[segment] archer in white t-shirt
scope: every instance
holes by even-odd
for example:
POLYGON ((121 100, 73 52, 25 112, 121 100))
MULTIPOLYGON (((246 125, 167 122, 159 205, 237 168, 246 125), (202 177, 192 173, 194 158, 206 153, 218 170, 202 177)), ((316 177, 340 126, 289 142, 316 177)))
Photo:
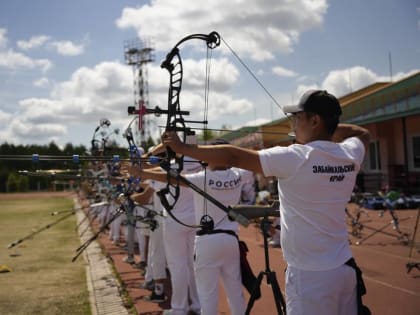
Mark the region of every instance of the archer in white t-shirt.
MULTIPOLYGON (((204 228, 197 232, 194 245, 195 256, 194 265, 195 278, 202 315, 217 315, 219 295, 219 278, 223 282, 230 309, 232 315, 243 315, 246 309, 241 277, 239 245, 237 237, 238 223, 229 219, 227 213, 208 201, 198 193, 193 192, 196 226, 203 224, 203 217, 211 220, 212 226, 208 231, 204 228)), ((244 184, 247 185, 248 181, 242 179, 242 173, 240 169, 210 164, 208 170, 190 174, 183 174, 185 178, 226 206, 235 205, 240 203, 244 184)), ((142 170, 132 167, 130 172, 142 178, 149 178, 162 181, 166 180, 166 173, 159 170, 142 170)))
POLYGON ((345 225, 344 210, 349 199, 369 141, 369 132, 361 127, 349 124, 339 124, 339 117, 342 111, 338 100, 326 91, 312 90, 304 94, 297 105, 285 107, 284 112, 290 113, 296 144, 286 147, 278 147, 257 151, 229 145, 211 146, 190 145, 182 143, 174 132, 166 132, 162 138, 163 144, 174 151, 209 163, 238 167, 268 176, 276 176, 278 180, 281 220, 281 242, 283 254, 288 264, 286 275, 286 303, 288 315, 322 314, 327 315, 355 315, 362 305, 361 298, 357 299, 356 282, 356 271, 349 264, 351 253, 347 238, 347 230, 345 225))

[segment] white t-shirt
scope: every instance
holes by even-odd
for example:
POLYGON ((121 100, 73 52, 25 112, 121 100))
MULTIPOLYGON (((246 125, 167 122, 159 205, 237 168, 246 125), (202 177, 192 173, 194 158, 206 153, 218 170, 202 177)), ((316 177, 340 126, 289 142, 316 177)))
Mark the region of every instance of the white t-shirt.
MULTIPOLYGON (((226 206, 235 205, 240 202, 242 186, 243 184, 241 177, 241 175, 237 169, 229 168, 231 169, 212 171, 211 170, 203 171, 193 174, 186 174, 185 178, 216 199, 226 206)), ((226 229, 238 232, 238 223, 229 219, 226 213, 210 201, 206 201, 202 196, 195 192, 193 192, 196 217, 196 221, 198 225, 202 216, 207 213, 213 220, 215 229, 226 229)))
POLYGON ((146 180, 145 182, 154 190, 153 197, 153 206, 154 210, 158 212, 158 213, 162 213, 163 209, 164 209, 162 205, 159 196, 155 193, 157 192, 166 186, 166 184, 162 182, 153 180, 146 180))
POLYGON ((244 169, 238 168, 233 168, 238 171, 241 176, 242 186, 241 199, 240 203, 243 204, 254 204, 256 196, 255 187, 255 180, 253 172, 244 169))
POLYGON ((358 138, 353 137, 347 139, 341 143, 335 143, 328 141, 315 141, 304 145, 296 144, 285 147, 276 147, 260 151, 259 155, 263 171, 265 176, 276 176, 278 180, 278 186, 281 216, 281 243, 284 256, 289 265, 299 269, 317 271, 335 268, 343 264, 352 256, 349 245, 344 210, 349 199, 365 153, 364 146, 358 138))
MULTIPOLYGON (((178 219, 182 221, 195 215, 193 209, 193 192, 190 187, 179 186, 180 191, 178 199, 171 211, 176 217, 178 219)), ((185 175, 189 173, 193 173, 201 171, 202 167, 200 163, 197 163, 197 160, 184 156, 184 167, 181 175, 185 175)), ((173 199, 170 194, 167 194, 168 201, 171 205, 173 203, 173 199)), ((174 188, 170 186, 169 188, 172 194, 175 195, 174 188)), ((168 216, 166 209, 164 209, 165 216, 168 216)), ((162 188, 166 188, 166 183, 164 183, 162 188)))

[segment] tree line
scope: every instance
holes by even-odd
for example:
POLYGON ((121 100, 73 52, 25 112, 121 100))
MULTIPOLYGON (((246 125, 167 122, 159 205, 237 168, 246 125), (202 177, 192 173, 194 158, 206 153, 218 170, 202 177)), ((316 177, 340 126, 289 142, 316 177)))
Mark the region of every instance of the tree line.
POLYGON ((68 170, 77 171, 87 166, 85 162, 77 164, 70 161, 53 161, 41 160, 34 163, 30 158, 33 154, 57 156, 71 156, 77 154, 81 156, 90 154, 84 145, 75 146, 68 142, 62 149, 52 141, 47 145, 14 145, 6 142, 0 145, 0 156, 9 155, 23 155, 28 156, 28 160, 9 159, 11 160, 0 160, 0 192, 19 192, 41 190, 48 190, 51 185, 52 178, 46 177, 34 177, 19 175, 19 171, 28 170, 26 171, 47 170, 68 170))
MULTIPOLYGON (((123 158, 128 158, 129 154, 127 147, 121 147, 115 142, 108 142, 105 148, 104 143, 101 148, 102 152, 95 151, 99 148, 93 146, 89 150, 83 145, 76 146, 71 143, 67 143, 62 149, 53 141, 46 145, 38 145, 34 144, 28 145, 16 145, 5 142, 0 145, 0 156, 11 155, 15 156, 20 155, 27 156, 26 160, 12 159, 0 159, 0 193, 9 192, 44 191, 51 189, 51 185, 54 179, 50 176, 27 176, 19 174, 19 171, 66 170, 79 173, 89 168, 89 162, 83 161, 76 163, 70 160, 68 161, 45 160, 41 159, 37 162, 33 162, 30 157, 34 154, 41 156, 71 156, 76 155, 83 156, 102 155, 111 156, 116 154, 123 158)), ((216 137, 211 130, 207 130, 198 135, 199 141, 204 141, 216 137)), ((147 153, 149 147, 155 146, 155 141, 149 136, 147 140, 140 143, 147 153)))

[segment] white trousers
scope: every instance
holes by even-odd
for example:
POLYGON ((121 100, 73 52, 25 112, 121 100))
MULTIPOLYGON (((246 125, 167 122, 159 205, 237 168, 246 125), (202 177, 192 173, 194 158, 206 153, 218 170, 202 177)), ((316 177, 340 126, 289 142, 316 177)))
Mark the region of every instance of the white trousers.
MULTIPOLYGON (((198 297, 193 268, 194 244, 195 230, 191 228, 183 226, 176 222, 170 217, 164 218, 163 230, 164 244, 167 262, 171 277, 172 292, 171 301, 171 306, 172 314, 177 315, 186 315, 190 309, 195 310, 200 310, 200 303, 198 297), (188 296, 191 301, 191 306, 188 305, 188 296)), ((178 218, 187 224, 195 224, 193 212, 188 218, 183 217, 178 218)))
POLYGON ((107 214, 108 206, 106 205, 107 206, 103 206, 99 207, 98 216, 99 223, 101 227, 105 224, 105 222, 107 214))
POLYGON ((357 306, 356 275, 355 271, 351 266, 343 265, 335 269, 324 271, 304 271, 288 266, 286 272, 286 309, 288 315, 311 315, 315 314, 332 315, 357 315, 357 306))
MULTIPOLYGON (((124 215, 126 214, 119 214, 112 222, 110 228, 110 238, 114 241, 118 242, 120 238, 121 228, 122 222, 126 216, 124 215)), ((111 203, 111 216, 115 216, 117 212, 118 209, 118 205, 114 203, 111 203)))
POLYGON ((161 279, 166 279, 166 258, 163 240, 163 226, 162 228, 163 220, 161 218, 156 216, 155 218, 158 222, 158 226, 155 230, 151 231, 150 230, 149 247, 148 260, 147 264, 151 271, 152 278, 156 280, 161 279))
MULTIPOLYGON (((138 245, 139 250, 139 254, 141 257, 141 261, 147 262, 148 258, 146 254, 146 240, 145 236, 149 236, 150 232, 149 226, 147 224, 137 221, 136 220, 135 230, 135 234, 138 245)), ((135 207, 134 214, 138 216, 145 216, 146 212, 146 210, 140 207, 135 207)))
POLYGON ((105 206, 101 206, 98 214, 99 222, 101 227, 103 227, 105 224, 108 216, 109 210, 109 205, 103 205, 105 206))
POLYGON ((201 305, 201 315, 218 315, 219 285, 219 279, 222 280, 230 309, 230 314, 235 315, 244 315, 246 307, 243 291, 240 269, 240 258, 238 240, 233 236, 223 233, 209 235, 197 236, 195 242, 195 254, 196 256, 194 266, 198 293, 201 305))

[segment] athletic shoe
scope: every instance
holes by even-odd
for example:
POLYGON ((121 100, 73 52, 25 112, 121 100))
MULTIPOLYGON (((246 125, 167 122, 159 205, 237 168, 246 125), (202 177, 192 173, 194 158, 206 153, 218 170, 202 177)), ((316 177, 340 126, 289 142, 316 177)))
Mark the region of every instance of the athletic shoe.
POLYGON ((152 280, 144 282, 139 286, 142 289, 146 289, 152 291, 154 290, 154 281, 152 278, 152 280))
POLYGON ((279 248, 281 247, 280 242, 280 240, 278 239, 272 239, 272 240, 268 242, 268 245, 272 247, 279 248))
POLYGON ((398 219, 395 219, 390 222, 393 224, 393 229, 395 230, 399 230, 399 224, 398 219))
POLYGON ((140 263, 135 264, 135 268, 144 270, 146 268, 147 264, 146 262, 142 261, 138 262, 140 263))
POLYGON ((165 294, 163 293, 159 295, 157 294, 153 291, 151 295, 147 296, 144 297, 144 300, 147 301, 155 303, 159 303, 164 302, 166 298, 165 299, 165 294))

